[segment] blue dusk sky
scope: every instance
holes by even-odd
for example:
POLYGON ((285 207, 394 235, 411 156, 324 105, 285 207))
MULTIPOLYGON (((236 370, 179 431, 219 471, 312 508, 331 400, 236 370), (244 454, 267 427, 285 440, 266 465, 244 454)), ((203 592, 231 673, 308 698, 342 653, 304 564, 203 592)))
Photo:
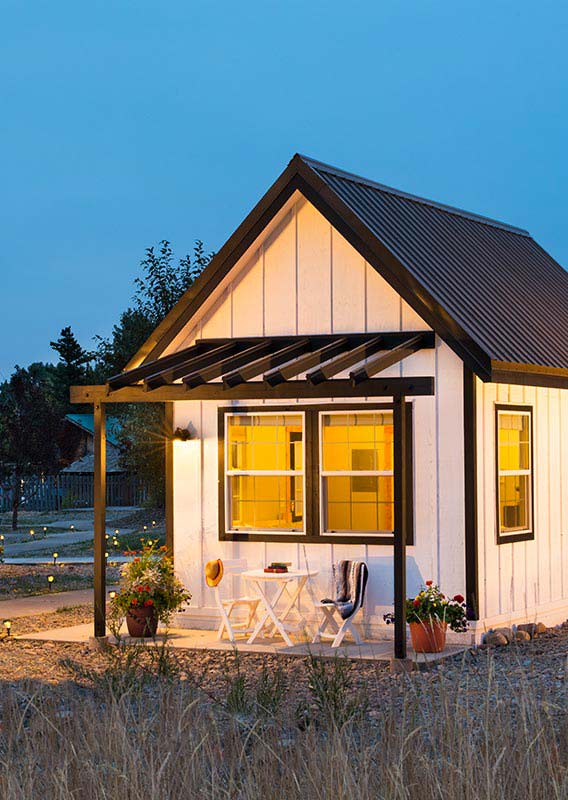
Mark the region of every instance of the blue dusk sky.
POLYGON ((66 0, 2 0, 0 7, 0 216, 3 242, 1 250, 0 379, 8 376, 14 365, 55 358, 48 342, 70 324, 85 347, 95 334, 107 335, 130 300, 143 248, 167 237, 181 256, 198 237, 217 250, 297 151, 399 188, 526 227, 558 261, 568 267, 568 5, 564 2, 441 0, 298 1, 116 0, 81 2, 66 0))

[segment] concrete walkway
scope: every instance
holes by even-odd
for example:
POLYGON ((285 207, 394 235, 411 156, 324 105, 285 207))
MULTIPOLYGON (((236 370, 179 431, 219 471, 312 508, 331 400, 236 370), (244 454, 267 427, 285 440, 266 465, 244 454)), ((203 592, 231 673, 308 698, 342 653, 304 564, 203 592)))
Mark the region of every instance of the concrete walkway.
POLYGON ((94 604, 93 589, 85 589, 65 592, 55 592, 48 594, 4 600, 0 600, 0 617, 7 618, 26 616, 33 616, 57 610, 58 608, 79 605, 94 604))

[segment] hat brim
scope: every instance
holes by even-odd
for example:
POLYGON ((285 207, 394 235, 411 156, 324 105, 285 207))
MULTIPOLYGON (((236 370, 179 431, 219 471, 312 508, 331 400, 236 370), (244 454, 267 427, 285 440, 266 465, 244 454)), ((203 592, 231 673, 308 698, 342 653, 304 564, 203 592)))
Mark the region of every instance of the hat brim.
POLYGON ((214 563, 218 564, 219 569, 217 574, 215 577, 211 577, 206 574, 205 578, 207 585, 211 588, 216 587, 222 580, 224 571, 223 567, 223 563, 221 559, 217 559, 214 563))

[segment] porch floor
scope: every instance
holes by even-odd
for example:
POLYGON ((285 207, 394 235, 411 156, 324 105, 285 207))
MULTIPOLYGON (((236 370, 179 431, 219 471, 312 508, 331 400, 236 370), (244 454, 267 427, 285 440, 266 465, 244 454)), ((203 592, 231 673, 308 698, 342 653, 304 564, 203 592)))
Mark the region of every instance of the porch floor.
MULTIPOLYGON (((366 641, 360 646, 354 643, 349 643, 333 649, 330 642, 323 642, 315 644, 300 642, 289 648, 280 638, 268 639, 259 639, 257 643, 250 645, 242 638, 234 645, 226 640, 221 641, 217 640, 217 632, 213 630, 174 628, 169 630, 168 642, 173 648, 231 651, 236 648, 239 652, 280 654, 290 656, 305 656, 310 653, 325 657, 340 656, 355 660, 391 661, 393 657, 393 643, 392 639, 366 641)), ((65 642, 87 643, 93 638, 93 623, 79 625, 26 634, 14 637, 20 639, 65 642)), ((413 651, 409 642, 407 659, 425 665, 437 662, 464 652, 471 645, 460 645, 448 644, 443 652, 438 654, 418 654, 413 651)), ((125 643, 143 642, 148 640, 135 639, 128 636, 125 627, 123 633, 125 643)), ((163 636, 158 633, 157 639, 161 640, 163 636)))

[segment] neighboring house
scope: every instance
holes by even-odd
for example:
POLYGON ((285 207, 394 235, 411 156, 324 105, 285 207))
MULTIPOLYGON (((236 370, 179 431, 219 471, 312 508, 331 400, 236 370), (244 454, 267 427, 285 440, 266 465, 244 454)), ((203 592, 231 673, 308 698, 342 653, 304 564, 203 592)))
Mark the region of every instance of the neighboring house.
MULTIPOLYGON (((405 577, 409 594, 431 578, 446 592, 466 595, 475 637, 490 626, 536 620, 558 622, 568 617, 568 275, 524 230, 401 192, 297 155, 122 373, 100 387, 73 387, 73 401, 94 404, 97 430, 103 435, 105 403, 166 401, 170 430, 189 428, 193 440, 168 444, 168 534, 178 572, 193 593, 189 624, 213 627, 216 621, 213 595, 203 584, 203 564, 213 557, 245 557, 252 567, 281 559, 317 569, 315 596, 329 595, 331 564, 341 558, 365 558, 371 571, 364 613, 371 630, 380 628, 384 612, 402 604, 405 577)), ((103 588, 99 582, 96 632, 104 631, 103 588)), ((103 552, 104 517, 95 532, 103 552)), ((397 654, 405 652, 398 627, 397 654)))
MULTIPOLYGON (((66 414, 60 441, 60 447, 62 454, 64 466, 62 473, 94 473, 94 415, 86 413, 66 414)), ((107 472, 124 472, 119 463, 120 454, 118 437, 120 432, 120 424, 117 418, 107 417, 107 472)))

